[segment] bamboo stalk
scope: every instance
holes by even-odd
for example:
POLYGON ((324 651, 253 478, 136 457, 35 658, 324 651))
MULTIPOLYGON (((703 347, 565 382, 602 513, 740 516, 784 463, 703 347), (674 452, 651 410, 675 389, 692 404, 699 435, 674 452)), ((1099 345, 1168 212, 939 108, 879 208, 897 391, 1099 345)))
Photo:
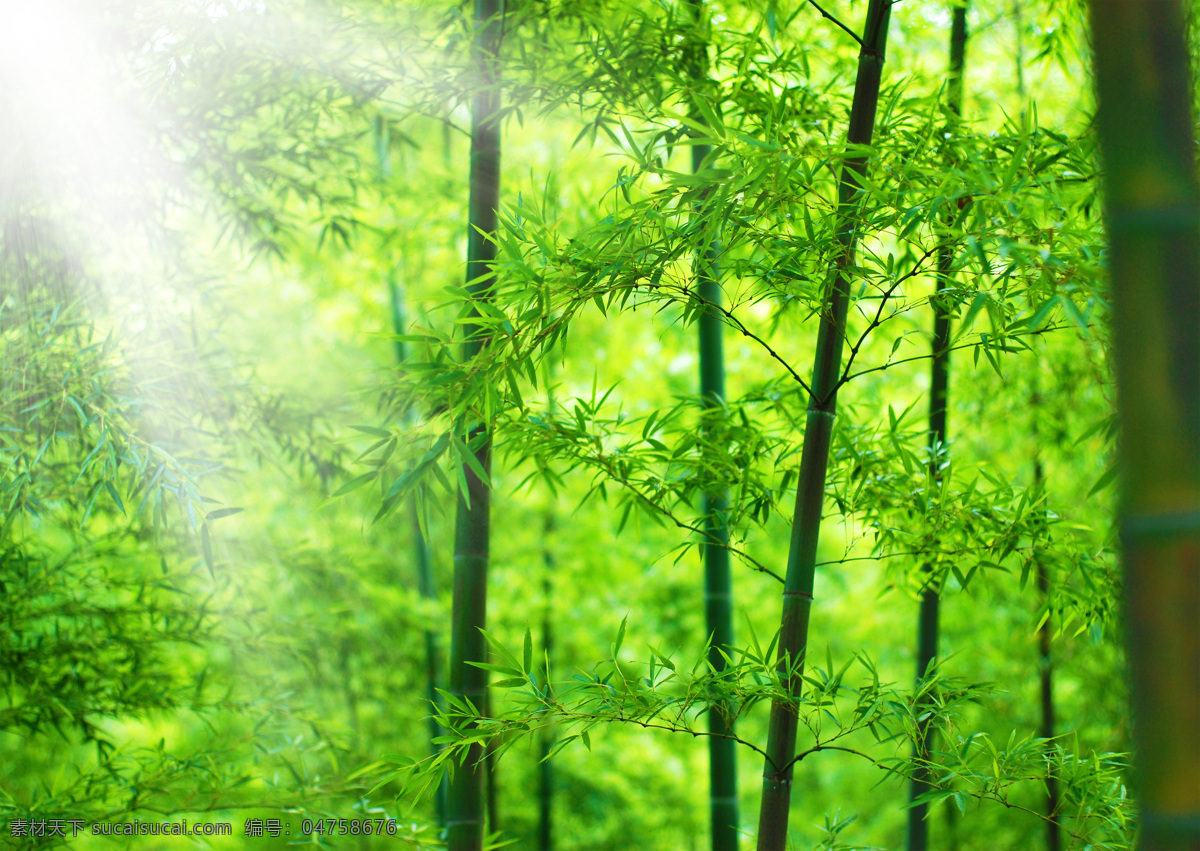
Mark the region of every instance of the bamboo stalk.
MULTIPOLYGON (((846 159, 839 182, 839 214, 838 239, 842 249, 837 259, 835 278, 821 314, 801 462, 785 583, 778 649, 778 668, 792 697, 799 697, 812 600, 816 558, 832 429, 836 413, 836 391, 844 343, 855 243, 858 184, 855 176, 864 175, 867 163, 865 155, 846 159)), ((794 703, 779 700, 772 705, 766 751, 757 851, 785 851, 798 719, 794 703)), ((869 0, 847 137, 849 145, 869 145, 873 134, 892 0, 869 0)))
MULTIPOLYGON (((553 545, 557 530, 556 511, 551 491, 551 502, 544 515, 543 527, 542 624, 542 641, 547 662, 546 687, 551 689, 551 674, 550 667, 553 663, 554 649, 554 631, 553 602, 555 598, 555 580, 556 566, 553 545)), ((553 821, 554 779, 554 768, 550 757, 556 738, 554 728, 546 724, 540 732, 539 795, 539 851, 552 851, 554 844, 553 821)), ((548 361, 545 367, 545 384, 547 391, 547 418, 552 421, 556 413, 553 379, 553 364, 548 361)))
MULTIPOLYGON (((497 763, 497 759, 493 748, 487 747, 484 753, 486 814, 487 834, 498 834, 502 829, 499 808, 499 795, 497 763)), ((489 689, 484 691, 484 709, 483 713, 485 717, 492 717, 492 694, 489 689)))
MULTIPOLYGON (((443 734, 435 712, 442 708, 442 699, 438 690, 441 685, 441 641, 438 630, 431 627, 424 631, 426 667, 427 699, 432 710, 429 720, 429 732, 432 752, 435 756, 443 748, 433 742, 443 734)), ((415 498, 409 501, 409 522, 420 597, 428 601, 435 601, 437 597, 430 550, 420 524, 418 503, 415 498)), ((405 333, 404 298, 400 287, 393 276, 389 281, 393 331, 397 337, 405 333)), ((439 826, 444 826, 446 817, 446 783, 444 777, 435 796, 436 814, 439 826)), ((405 343, 398 338, 395 342, 397 363, 402 365, 407 356, 405 343)), ((406 411, 405 421, 412 419, 406 411)))
MULTIPOLYGON (((434 742, 443 734, 436 716, 443 704, 439 689, 442 685, 441 670, 441 642, 439 631, 431 627, 424 630, 427 696, 431 711, 428 724, 431 750, 435 757, 443 747, 434 742)), ((417 499, 409 500, 409 519, 414 561, 417 569, 418 591, 423 600, 436 601, 436 586, 433 574, 431 553, 421 527, 417 499)), ((401 368, 407 358, 407 347, 401 337, 407 330, 404 294, 394 267, 388 272, 388 286, 396 362, 401 368)), ((374 125, 374 135, 381 180, 385 181, 391 174, 388 127, 382 115, 376 115, 374 125)), ((444 776, 435 794, 435 812, 439 827, 445 826, 446 782, 444 776)), ((404 411, 402 420, 406 426, 412 425, 413 411, 409 408, 404 411)))
MULTIPOLYGON (((1039 736, 1048 741, 1054 737, 1055 724, 1052 647, 1052 618, 1048 611, 1038 630, 1040 701, 1041 719, 1039 736)), ((1052 772, 1046 775, 1046 846, 1049 851, 1061 851, 1061 829, 1058 823, 1059 796, 1057 778, 1052 772)), ((1049 606, 1049 579, 1045 564, 1035 553, 1036 584, 1040 600, 1044 605, 1049 606)), ((1034 466, 1034 488, 1040 488, 1044 483, 1044 473, 1040 457, 1035 455, 1034 466)), ((1034 437, 1037 441, 1036 414, 1040 401, 1036 393, 1033 400, 1035 415, 1034 437)), ((1047 750, 1053 746, 1047 743, 1047 750)), ((1045 522, 1043 511, 1043 529, 1045 522)))
MULTIPOLYGON (((539 790, 539 851, 553 851, 553 803, 554 777, 552 761, 549 756, 555 741, 553 730, 547 725, 542 728, 540 737, 539 790)), ((555 514, 553 508, 548 508, 544 520, 543 566, 544 570, 542 583, 543 597, 542 643, 548 660, 553 658, 554 638, 551 600, 553 601, 555 560, 550 543, 556 534, 555 514)), ((551 396, 550 411, 553 416, 553 400, 551 396)))
POLYGON ((1179 0, 1090 0, 1098 101, 1097 124, 1104 167, 1106 224, 1109 233, 1113 343, 1120 430, 1121 516, 1128 644, 1134 713, 1135 783, 1142 814, 1139 849, 1200 849, 1200 600, 1200 186, 1197 182, 1185 20, 1179 0))
MULTIPOLYGON (((708 663, 719 674, 727 668, 723 652, 729 653, 733 643, 733 611, 727 523, 728 498, 725 491, 703 494, 702 508, 705 539, 701 546, 705 573, 705 597, 706 627, 710 641, 708 663)), ((710 828, 713 851, 736 851, 738 843, 739 813, 737 791, 736 744, 732 737, 734 728, 728 708, 715 705, 708 713, 709 732, 710 828)), ((723 324, 716 309, 710 307, 701 312, 698 321, 699 374, 703 414, 706 420, 719 415, 724 403, 725 387, 723 344, 723 324)), ((710 305, 720 305, 722 295, 719 280, 719 243, 714 240, 699 249, 696 263, 698 296, 710 305)), ((700 0, 686 0, 692 13, 695 30, 692 71, 698 89, 703 90, 707 83, 707 22, 700 0)), ((692 172, 699 173, 711 151, 711 146, 699 144, 692 147, 692 172)), ((696 215, 703 216, 702 204, 697 207, 696 215)), ((702 122, 702 117, 696 112, 693 117, 702 122)))
MULTIPOLYGON (((953 250, 948 244, 938 249, 933 333, 929 425, 929 444, 932 482, 941 481, 940 460, 947 441, 947 416, 950 367, 951 320, 949 304, 940 297, 953 279, 953 250)), ((919 614, 916 677, 918 681, 925 677, 938 652, 940 591, 930 565, 926 565, 927 583, 922 593, 919 614)), ((962 111, 966 40, 966 6, 964 1, 954 7, 951 26, 946 104, 952 115, 958 116, 962 111)), ((919 761, 914 771, 911 784, 906 847, 910 851, 925 851, 928 845, 928 804, 913 801, 931 789, 928 765, 919 761)), ((918 720, 916 755, 922 761, 930 760, 933 732, 929 718, 918 720)), ((918 708, 918 717, 923 713, 924 705, 918 708)))
MULTIPOLYGON (((1038 632, 1040 696, 1040 736, 1048 741, 1054 737, 1055 723, 1052 647, 1053 624, 1049 610, 1038 632)), ((1015 34, 1015 57, 1016 85, 1020 110, 1020 122, 1023 129, 1026 125, 1026 91, 1024 79, 1023 16, 1020 0, 1014 0, 1012 8, 1015 34)), ((1059 805, 1059 795, 1056 775, 1048 774, 1046 778, 1046 851, 1061 851, 1061 828, 1057 820, 1059 805)), ((1036 366, 1033 374, 1034 386, 1031 401, 1033 411, 1032 432, 1034 448, 1034 485, 1036 490, 1044 485, 1044 473, 1039 448, 1038 418, 1041 401, 1038 373, 1036 366)), ((1044 563, 1038 558, 1036 565, 1036 584, 1041 604, 1049 607, 1049 580, 1044 563)), ((1048 743, 1047 751, 1054 747, 1048 743)))
MULTIPOLYGON (((414 499, 410 507, 410 523, 418 572, 419 592, 423 599, 432 601, 436 599, 429 548, 420 527, 418 508, 414 499)), ((441 639, 436 629, 430 628, 425 630, 427 698, 434 713, 443 707, 442 698, 438 690, 441 685, 441 639)), ((446 822, 446 806, 447 784, 444 776, 439 784, 435 799, 436 814, 439 826, 444 826, 446 822)), ((429 731, 432 749, 435 756, 443 746, 432 742, 443 734, 435 713, 429 717, 429 731)))
MULTIPOLYGON (((500 170, 500 126, 497 116, 500 106, 498 54, 502 0, 474 0, 475 37, 472 52, 479 87, 473 97, 470 158, 467 273, 468 288, 475 299, 487 299, 491 279, 478 280, 490 272, 495 256, 495 244, 487 237, 496 234, 500 170)), ((460 492, 457 499, 449 692, 482 710, 486 703, 487 673, 468 662, 487 663, 487 648, 482 631, 486 624, 487 577, 489 556, 490 491, 469 465, 462 466, 467 491, 460 492)), ((482 851, 485 819, 483 748, 477 744, 469 749, 463 765, 455 771, 447 794, 447 847, 452 851, 482 851)), ((485 472, 490 472, 491 441, 485 424, 476 424, 470 432, 476 458, 485 472)), ((462 360, 469 361, 481 352, 485 341, 479 325, 465 325, 462 360)), ((480 315, 472 305, 471 316, 480 315)))

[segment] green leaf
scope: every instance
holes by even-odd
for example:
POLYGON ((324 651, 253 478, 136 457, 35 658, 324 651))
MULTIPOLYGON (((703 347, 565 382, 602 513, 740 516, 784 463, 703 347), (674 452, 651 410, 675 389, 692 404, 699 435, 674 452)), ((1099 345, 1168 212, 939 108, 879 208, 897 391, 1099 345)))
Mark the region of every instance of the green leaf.
POLYGON ((675 664, 663 653, 652 645, 650 648, 658 659, 661 666, 666 668, 673 672, 677 671, 675 664))
POLYGON ((351 428, 363 433, 373 436, 383 438, 389 438, 393 436, 392 432, 382 429, 370 426, 362 425, 352 425, 351 428))
POLYGON ((497 665, 492 663, 472 661, 468 660, 464 663, 472 667, 508 676, 518 676, 521 682, 525 681, 520 670, 514 666, 497 665))
POLYGON ((215 570, 213 554, 209 531, 207 525, 201 525, 201 537, 203 557, 211 576, 215 579, 215 570))
POLYGON ((974 297, 969 307, 967 312, 960 322, 958 332, 955 339, 959 339, 970 330, 975 318, 986 305, 988 300, 988 295, 983 292, 979 292, 974 297))
POLYGON ((522 676, 523 677, 508 678, 496 681, 490 684, 492 687, 501 688, 513 688, 526 685, 528 684, 528 680, 522 676))
POLYGON ((1045 328, 1054 309, 1060 302, 1061 296, 1055 295, 1042 304, 1032 317, 1028 320, 1028 330, 1035 332, 1040 331, 1045 328))
POLYGON ((1078 329, 1085 338, 1090 337, 1090 330, 1087 320, 1073 301, 1069 298, 1062 298, 1061 303, 1067 316, 1078 329))
POLYGON ((623 643, 626 631, 627 619, 628 615, 622 619, 618 632, 616 640, 611 649, 611 654, 613 659, 616 659, 623 643))
POLYGON ((357 489, 370 482, 378 478, 379 472, 368 472, 352 479, 337 490, 331 496, 338 497, 357 489))
POLYGON ((486 487, 491 487, 491 483, 490 478, 474 452, 463 442, 456 435, 452 435, 451 440, 454 449, 465 464, 486 487))
POLYGON ((120 511, 124 514, 126 513, 124 505, 118 493, 110 481, 105 481, 104 486, 116 504, 120 511))
POLYGON ((1098 493, 1106 489, 1113 484, 1118 474, 1118 468, 1116 464, 1112 464, 1105 472, 1095 484, 1091 488, 1088 493, 1089 498, 1098 493))

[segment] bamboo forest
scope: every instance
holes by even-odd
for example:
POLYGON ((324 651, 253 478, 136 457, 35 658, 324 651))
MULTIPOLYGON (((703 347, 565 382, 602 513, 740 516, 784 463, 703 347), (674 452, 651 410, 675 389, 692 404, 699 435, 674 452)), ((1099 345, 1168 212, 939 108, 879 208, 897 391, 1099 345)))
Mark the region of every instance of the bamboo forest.
POLYGON ((1196 172, 1200 2, 1171 0, 0 0, 0 847, 19 849, 528 849, 532 851, 1066 851, 1200 851, 1200 184, 1196 172))

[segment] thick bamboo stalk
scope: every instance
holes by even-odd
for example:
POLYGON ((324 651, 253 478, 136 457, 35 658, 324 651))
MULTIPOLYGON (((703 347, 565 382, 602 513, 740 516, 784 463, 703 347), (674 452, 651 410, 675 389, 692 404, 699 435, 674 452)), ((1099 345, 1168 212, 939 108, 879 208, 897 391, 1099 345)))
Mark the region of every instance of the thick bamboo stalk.
MULTIPOLYGON (((800 672, 805 656, 829 450, 836 411, 836 392, 843 351, 857 229, 856 220, 858 184, 856 177, 866 173, 866 156, 847 158, 840 177, 838 238, 841 248, 833 281, 820 320, 790 544, 778 647, 778 669, 785 677, 789 694, 798 698, 802 682, 800 672)), ((794 705, 788 701, 774 702, 770 717, 759 824, 758 851, 785 851, 798 719, 794 705)), ((869 0, 847 137, 849 145, 868 145, 872 139, 892 0, 869 0)))
MULTIPOLYGON (((947 244, 938 249, 933 333, 929 425, 929 442, 932 480, 936 482, 941 478, 939 459, 947 440, 947 415, 950 369, 951 318, 949 304, 940 297, 951 282, 953 258, 953 249, 947 244)), ((940 588, 927 565, 927 584, 922 593, 919 614, 916 676, 918 680, 925 676, 937 655, 939 627, 940 588)), ((955 6, 951 24, 946 104, 955 117, 961 113, 963 97, 963 79, 967 36, 966 21, 966 2, 955 6)), ((918 764, 912 776, 906 848, 910 851, 925 851, 928 844, 927 803, 911 803, 931 789, 927 765, 918 764)), ((915 755, 921 760, 929 760, 933 736, 930 720, 918 720, 918 741, 915 755)))
MULTIPOLYGON (((495 256, 494 243, 487 237, 496 233, 500 170, 499 77, 498 56, 502 0, 475 0, 473 57, 479 87, 472 100, 472 121, 470 150, 467 281, 474 298, 487 298, 491 280, 476 280, 490 273, 495 256)), ((457 497, 449 690, 453 696, 470 701, 479 710, 486 705, 487 673, 468 662, 487 663, 487 648, 482 631, 486 624, 487 577, 489 553, 490 494, 487 486, 467 464, 462 467, 467 489, 457 497)), ((482 851, 485 815, 483 749, 475 745, 469 749, 464 763, 455 770, 447 795, 447 844, 450 851, 482 851)), ((490 471, 491 442, 484 423, 470 429, 476 457, 483 470, 490 471)), ((469 323, 464 328, 463 360, 467 362, 481 351, 484 341, 480 327, 469 323)))
POLYGON ((1113 344, 1120 430, 1121 531, 1127 603, 1126 615, 1134 715, 1135 783, 1142 813, 1139 849, 1200 849, 1200 404, 1200 187, 1197 183, 1186 29, 1180 0, 1090 0, 1098 101, 1098 130, 1104 170, 1106 223, 1109 232, 1113 344))
MULTIPOLYGON (((702 504, 705 539, 701 546, 705 571, 706 628, 711 641, 708 660, 715 672, 725 671, 726 665, 722 650, 729 654, 733 639, 733 611, 727 523, 728 495, 722 490, 704 494, 702 504)), ((738 843, 739 811, 737 793, 736 749, 729 713, 719 706, 708 713, 709 731, 710 826, 713 851, 736 851, 738 843)), ((725 385, 723 346, 723 324, 717 311, 711 307, 701 312, 698 321, 699 376, 702 403, 705 418, 718 415, 724 403, 725 385)), ((721 247, 715 240, 699 248, 697 259, 697 291, 702 300, 712 306, 721 302, 718 259, 721 247)), ((706 21, 700 0, 687 0, 696 31, 692 72, 698 89, 705 90, 707 81, 707 52, 706 21)), ((693 145, 692 150, 692 170, 699 174, 712 149, 707 145, 693 145)), ((697 215, 703 215, 703 204, 697 208, 697 215)))

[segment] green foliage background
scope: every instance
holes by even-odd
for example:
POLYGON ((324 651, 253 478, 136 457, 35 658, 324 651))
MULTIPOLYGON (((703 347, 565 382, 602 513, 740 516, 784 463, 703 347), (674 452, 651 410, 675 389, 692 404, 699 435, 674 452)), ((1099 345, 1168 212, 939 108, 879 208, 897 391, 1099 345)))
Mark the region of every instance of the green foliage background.
MULTIPOLYGON (((423 630, 447 634, 456 450, 474 420, 493 422, 497 433, 489 634, 515 655, 549 610, 556 634, 551 679, 655 676, 645 664, 703 672, 704 634, 697 495, 715 481, 731 487, 739 644, 768 646, 778 614, 782 573, 803 418, 807 372, 833 238, 833 198, 857 45, 810 5, 709 3, 713 90, 697 92, 679 62, 694 35, 673 3, 513 3, 505 28, 504 210, 490 348, 478 363, 456 364, 465 246, 468 9, 448 3, 114 1, 89 5, 76 24, 133 138, 119 158, 68 133, 73 100, 53 104, 65 121, 45 123, 33 80, 7 69, 4 135, 20 141, 3 161, 3 254, 0 258, 0 672, 0 819, 232 820, 236 837, 205 842, 218 849, 287 844, 241 837, 244 818, 399 817, 397 838, 321 838, 329 847, 437 846, 433 801, 410 793, 428 777, 408 765, 429 755, 423 630), (712 433, 699 430, 691 256, 719 223, 726 250, 728 414, 712 433), (415 494, 434 555, 438 599, 420 597, 404 500, 415 494), (388 284, 402 287, 411 326, 407 361, 397 368, 388 284), (714 184, 689 174, 688 126, 715 145, 714 184), (715 198, 710 218, 688 215, 703 191, 715 198)), ((944 580, 942 676, 964 690, 938 714, 948 770, 932 830, 939 848, 1038 848, 1042 782, 1048 764, 1066 786, 1068 847, 1129 848, 1128 726, 1110 501, 1112 396, 1083 15, 1077 3, 972 3, 963 129, 947 140, 941 103, 949 9, 935 2, 897 5, 862 224, 859 292, 851 321, 854 365, 840 398, 808 670, 820 684, 861 653, 845 682, 892 684, 880 742, 864 727, 798 765, 792 819, 795 848, 900 847, 911 735, 916 601, 927 559, 944 580), (933 494, 923 447, 933 282, 928 253, 942 240, 957 250, 948 474, 933 494), (1038 731, 1036 626, 1052 617, 1059 734, 1047 763, 1038 731), (1037 558, 1049 569, 1053 593, 1041 600, 1030 577, 1037 558), (1035 455, 1047 471, 1044 491, 1032 486, 1035 455)), ((555 754, 558 848, 702 848, 707 842, 705 747, 693 734, 612 721, 613 707, 565 689, 552 707, 509 687, 493 696, 506 749, 496 765, 502 838, 534 848, 538 741, 516 736, 533 718, 586 737, 555 754)), ((745 660, 743 741, 764 741, 771 665, 745 660)), ((754 833, 760 757, 744 748, 739 764, 744 830, 754 833)), ((679 698, 683 677, 651 686, 644 707, 679 698)), ((700 731, 706 690, 672 724, 700 731)), ((829 9, 855 30, 866 3, 829 9)), ((157 848, 188 848, 200 841, 153 839, 157 848)), ((112 847, 89 836, 69 847, 112 847)))

